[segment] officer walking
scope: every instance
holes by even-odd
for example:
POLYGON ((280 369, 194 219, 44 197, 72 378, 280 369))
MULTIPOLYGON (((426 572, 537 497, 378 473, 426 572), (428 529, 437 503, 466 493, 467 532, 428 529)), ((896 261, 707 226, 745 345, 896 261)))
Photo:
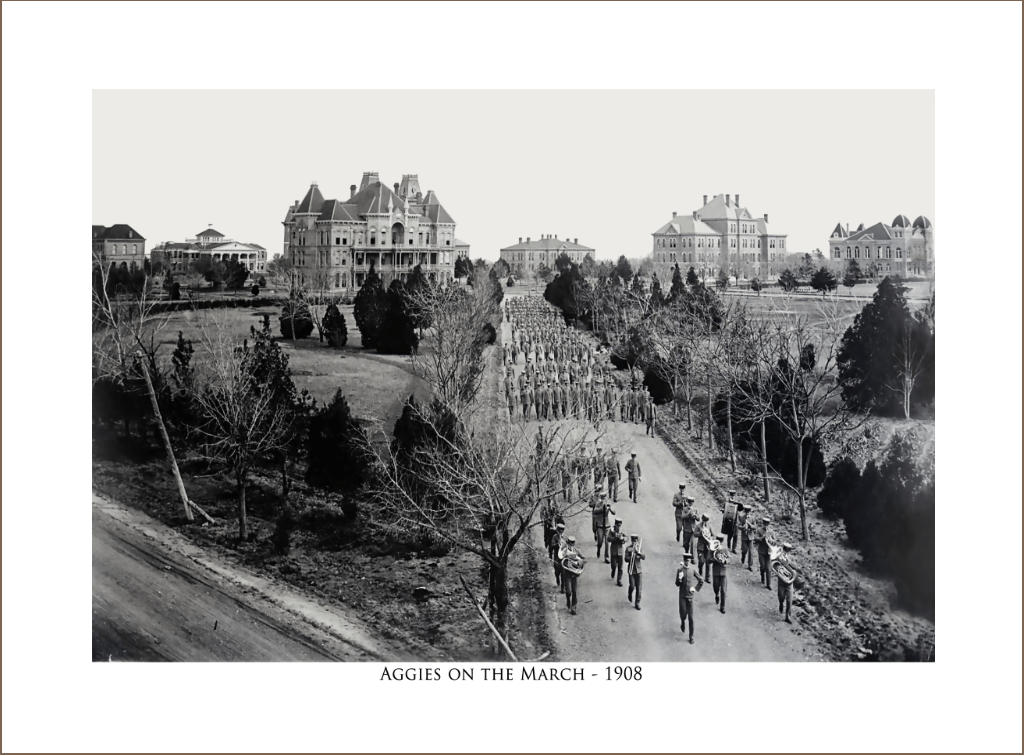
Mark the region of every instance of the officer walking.
POLYGON ((613 451, 608 456, 606 464, 606 471, 609 491, 612 497, 613 502, 617 502, 618 489, 619 485, 619 480, 621 476, 621 467, 613 451))
POLYGON ((616 585, 622 587, 623 561, 623 554, 626 537, 621 528, 622 522, 622 518, 615 518, 614 523, 614 528, 609 532, 608 538, 610 545, 611 577, 616 580, 616 585))
MULTIPOLYGON (((577 591, 578 575, 568 570, 563 570, 562 578, 565 588, 564 592, 566 597, 567 607, 572 615, 576 615, 577 611, 577 591)), ((575 543, 575 536, 570 535, 566 538, 565 557, 585 560, 582 555, 577 551, 575 543)))
MULTIPOLYGON (((795 580, 792 582, 786 582, 779 577, 777 580, 778 589, 779 607, 780 613, 784 613, 786 623, 792 623, 790 616, 793 601, 795 580)), ((795 566, 791 560, 791 552, 794 546, 789 543, 783 543, 782 547, 783 551, 777 560, 795 570, 795 566)))
POLYGON ((604 563, 610 563, 609 556, 609 546, 607 538, 610 523, 609 516, 616 513, 607 499, 607 494, 602 491, 593 505, 592 517, 597 551, 596 557, 601 558, 602 547, 604 551, 604 563))
POLYGON ((635 589, 635 610, 640 610, 642 583, 642 561, 647 557, 640 551, 638 540, 640 535, 630 534, 631 543, 626 547, 625 558, 627 565, 628 583, 627 600, 632 602, 635 589))
POLYGON ((696 524, 696 512, 694 506, 695 498, 687 495, 686 499, 687 505, 686 512, 683 519, 683 547, 685 552, 695 554, 695 543, 693 543, 693 534, 696 524))
POLYGON ((708 524, 709 518, 707 513, 701 514, 701 530, 696 534, 697 562, 697 567, 698 571, 704 574, 704 581, 710 581, 710 551, 707 542, 703 536, 703 527, 708 524))
POLYGON ((757 546, 759 566, 761 581, 770 591, 771 588, 771 575, 769 553, 769 546, 768 539, 774 536, 770 529, 771 519, 770 515, 763 516, 761 526, 756 530, 754 538, 757 546))
POLYGON ((641 470, 639 462, 636 459, 636 453, 632 452, 630 460, 626 462, 625 468, 628 476, 628 491, 629 497, 635 504, 637 501, 637 489, 638 483, 641 479, 641 470))
POLYGON ((564 536, 565 524, 559 521, 556 525, 556 531, 549 544, 548 549, 548 554, 553 564, 555 576, 556 586, 560 587, 560 592, 565 593, 565 585, 563 582, 563 570, 558 554, 564 543, 564 536))
POLYGON ((740 565, 747 564, 748 571, 752 571, 752 555, 753 549, 752 545, 753 527, 754 522, 752 508, 739 503, 738 508, 736 527, 740 530, 741 544, 741 554, 740 565))
POLYGON ((703 584, 704 580, 694 568, 692 553, 684 552, 682 561, 676 575, 675 583, 679 589, 679 611, 681 623, 681 631, 687 632, 687 622, 689 622, 689 643, 694 645, 694 624, 693 603, 695 594, 703 584))
POLYGON ((674 510, 674 515, 676 526, 676 541, 680 542, 680 534, 682 530, 685 516, 688 514, 688 507, 686 497, 684 494, 685 487, 685 483, 680 483, 678 492, 673 496, 672 503, 674 510))

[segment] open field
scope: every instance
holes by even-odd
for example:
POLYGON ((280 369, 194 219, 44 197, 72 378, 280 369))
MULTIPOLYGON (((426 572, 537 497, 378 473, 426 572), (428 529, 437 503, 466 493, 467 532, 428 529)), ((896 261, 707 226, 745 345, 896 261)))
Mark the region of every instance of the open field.
POLYGON ((345 394, 355 415, 361 419, 375 424, 379 421, 389 428, 400 414, 403 401, 411 395, 421 399, 427 396, 425 384, 412 373, 410 357, 379 355, 361 350, 361 340, 350 306, 339 307, 346 318, 349 337, 346 347, 340 350, 332 348, 325 342, 320 343, 315 330, 310 337, 293 341, 280 336, 278 318, 281 309, 277 306, 178 312, 170 314, 160 336, 161 347, 160 360, 169 367, 179 331, 192 342, 197 352, 193 362, 197 365, 201 362, 203 330, 220 329, 239 345, 249 335, 251 326, 260 328, 264 315, 270 315, 271 328, 282 348, 288 356, 295 384, 300 391, 306 389, 320 403, 329 401, 339 387, 345 394))

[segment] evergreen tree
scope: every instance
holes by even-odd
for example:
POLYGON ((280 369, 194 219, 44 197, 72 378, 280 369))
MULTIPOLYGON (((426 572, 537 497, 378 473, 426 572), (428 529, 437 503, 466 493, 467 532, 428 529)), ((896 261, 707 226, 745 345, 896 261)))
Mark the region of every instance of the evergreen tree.
POLYGON ((697 274, 694 267, 692 265, 688 270, 686 277, 686 285, 691 287, 696 286, 701 283, 700 279, 697 274))
POLYGON ((466 257, 460 257, 462 256, 456 258, 454 269, 454 277, 459 278, 467 277, 472 274, 473 270, 472 262, 466 257))
POLYGON ((621 255, 615 265, 613 270, 614 272, 624 284, 629 283, 634 274, 630 263, 624 255, 621 255))
POLYGON ((685 286, 682 274, 678 264, 676 264, 673 269, 672 281, 669 296, 670 302, 685 294, 685 286))
POLYGON ((660 282, 656 274, 652 274, 652 278, 650 303, 652 308, 658 309, 665 304, 665 298, 661 290, 660 282))
POLYGON ((313 486, 336 493, 350 493, 358 489, 367 480, 369 467, 364 454, 365 435, 354 417, 342 391, 338 389, 331 401, 310 416, 307 436, 305 440, 308 462, 306 481, 313 486))
POLYGON ((850 259, 847 263, 842 282, 842 285, 849 288, 852 293, 852 288, 856 285, 862 274, 859 264, 856 259, 850 259))
POLYGON ((809 281, 816 269, 814 263, 814 259, 810 253, 804 254, 800 265, 797 271, 798 278, 803 281, 809 281))
POLYGON ((754 277, 751 281, 750 286, 751 290, 756 291, 759 296, 761 291, 764 287, 762 283, 758 277, 754 277))
POLYGON ((784 291, 790 292, 795 290, 799 284, 795 274, 788 267, 781 272, 778 280, 780 285, 784 291))
POLYGON ((355 299, 353 313, 354 318, 361 335, 362 347, 366 349, 377 348, 381 328, 388 311, 388 297, 381 280, 375 270, 373 263, 355 299))
POLYGON ((551 282, 553 278, 553 274, 550 268, 545 263, 541 262, 538 266, 535 273, 537 279, 545 284, 547 284, 551 282))
POLYGON ((585 277, 596 277, 598 274, 598 266, 594 259, 587 253, 579 265, 581 275, 585 277))
POLYGON ((729 279, 730 277, 727 268, 721 267, 716 280, 716 286, 722 290, 726 290, 729 285, 729 279))
POLYGON ((308 337, 313 332, 314 324, 311 313, 305 302, 295 299, 289 299, 283 306, 279 317, 280 329, 283 336, 292 340, 308 337))
POLYGON ((826 267, 823 266, 814 273, 815 274, 811 277, 810 284, 813 289, 821 292, 823 296, 828 292, 835 290, 837 287, 837 282, 834 274, 826 267))
POLYGON ((852 409, 859 411, 871 410, 883 414, 892 414, 903 408, 901 371, 906 368, 905 357, 920 361, 921 374, 910 395, 910 405, 926 403, 934 397, 934 333, 926 320, 912 317, 905 298, 906 288, 898 277, 886 276, 879 285, 870 303, 866 304, 843 336, 839 353, 839 378, 843 384, 843 398, 852 409))
POLYGON ((387 310, 378 333, 376 344, 378 354, 390 354, 409 355, 418 347, 418 340, 408 302, 404 285, 397 279, 391 283, 386 293, 387 310))
POLYGON ((226 290, 236 290, 243 287, 248 277, 249 273, 244 264, 232 259, 228 259, 224 264, 223 278, 226 290))
POLYGON ((348 336, 346 319, 337 306, 333 301, 327 307, 323 319, 323 329, 329 344, 333 347, 338 349, 342 348, 346 345, 348 336))

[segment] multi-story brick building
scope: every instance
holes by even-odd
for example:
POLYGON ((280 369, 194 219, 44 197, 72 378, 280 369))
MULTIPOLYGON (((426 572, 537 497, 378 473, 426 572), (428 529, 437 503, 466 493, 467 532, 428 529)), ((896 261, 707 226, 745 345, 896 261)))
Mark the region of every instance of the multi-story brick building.
POLYGON ((153 262, 160 261, 173 272, 187 271, 195 263, 205 256, 212 261, 227 261, 232 260, 240 263, 251 272, 258 275, 266 270, 267 254, 266 249, 259 244, 238 242, 228 238, 218 231, 210 227, 191 238, 186 238, 185 242, 165 242, 152 249, 153 262))
POLYGON ((416 175, 406 175, 391 190, 381 182, 376 172, 365 172, 359 187, 351 186, 348 200, 325 199, 314 181, 304 199, 290 207, 284 221, 285 257, 294 265, 293 280, 294 285, 328 288, 339 293, 354 293, 362 284, 372 265, 387 286, 393 279, 406 280, 417 264, 429 279, 440 282, 453 280, 456 251, 468 257, 469 246, 455 238, 456 223, 431 189, 423 195, 416 175))
POLYGON ((903 277, 934 277, 934 228, 930 220, 922 215, 912 222, 903 214, 896 217, 891 224, 877 223, 869 227, 862 224, 853 232, 849 232, 849 226, 838 223, 828 240, 829 257, 837 267, 845 266, 848 260, 857 260, 865 276, 873 270, 876 275, 898 274, 903 277))
POLYGON ((574 262, 580 264, 587 255, 596 260, 596 251, 578 243, 578 238, 561 240, 555 235, 547 234, 536 240, 527 237, 525 241, 520 237, 518 243, 500 250, 500 258, 508 263, 513 270, 521 270, 522 274, 529 275, 542 264, 554 271, 555 261, 563 252, 574 262))
POLYGON ((98 225, 92 225, 92 249, 94 258, 105 264, 114 263, 119 266, 123 263, 130 269, 134 266, 141 268, 146 260, 145 239, 128 224, 116 224, 109 227, 98 225))
POLYGON ((713 279, 723 267, 739 280, 755 278, 767 279, 777 276, 783 266, 782 261, 787 253, 786 244, 787 235, 769 230, 768 215, 756 219, 747 208, 740 206, 740 197, 720 194, 708 201, 708 196, 704 194, 702 207, 686 217, 674 212, 671 220, 652 234, 653 238, 652 261, 661 278, 677 264, 685 271, 692 266, 699 276, 713 279))

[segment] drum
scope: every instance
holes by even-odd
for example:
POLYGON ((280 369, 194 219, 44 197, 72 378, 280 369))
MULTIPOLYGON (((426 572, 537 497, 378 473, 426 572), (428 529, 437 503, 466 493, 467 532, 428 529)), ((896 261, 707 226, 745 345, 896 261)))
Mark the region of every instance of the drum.
POLYGON ((725 504, 724 516, 721 529, 723 534, 730 535, 734 533, 737 513, 737 502, 730 501, 725 504))

